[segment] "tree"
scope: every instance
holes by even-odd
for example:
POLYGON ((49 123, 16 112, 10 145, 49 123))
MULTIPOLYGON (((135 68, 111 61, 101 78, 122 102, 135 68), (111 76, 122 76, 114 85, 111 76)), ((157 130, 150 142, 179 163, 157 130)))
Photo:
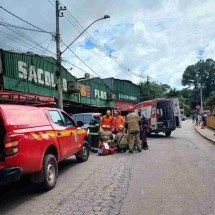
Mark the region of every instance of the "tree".
POLYGON ((196 64, 188 66, 184 72, 182 78, 182 84, 183 86, 187 86, 189 88, 193 87, 193 89, 197 91, 200 87, 201 86, 202 86, 203 92, 203 98, 207 98, 214 89, 215 91, 215 61, 214 61, 211 59, 207 59, 206 61, 202 60, 198 61, 196 64))
POLYGON ((156 98, 161 98, 166 96, 166 94, 170 88, 170 86, 166 84, 158 84, 155 82, 151 82, 145 81, 147 82, 140 82, 139 86, 141 87, 141 91, 143 96, 143 101, 144 101, 156 98))
POLYGON ((215 91, 212 91, 210 95, 206 100, 206 105, 210 106, 211 107, 215 107, 215 91))
POLYGON ((167 97, 179 97, 181 95, 180 91, 175 88, 172 89, 172 87, 166 94, 167 97))

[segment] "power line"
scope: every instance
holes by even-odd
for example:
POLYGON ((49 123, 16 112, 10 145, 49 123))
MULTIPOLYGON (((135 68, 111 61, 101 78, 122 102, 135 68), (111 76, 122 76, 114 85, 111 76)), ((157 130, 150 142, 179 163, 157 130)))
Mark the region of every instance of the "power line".
MULTIPOLYGON (((14 28, 25 30, 37 32, 44 33, 48 33, 40 30, 32 29, 24 27, 14 25, 4 22, 0 22, 0 25, 14 28)), ((49 33, 51 33, 50 31, 49 33)))
MULTIPOLYGON (((127 67, 118 62, 106 49, 102 46, 86 31, 83 35, 85 35, 85 38, 89 40, 97 49, 103 53, 119 66, 125 70, 128 73, 134 76, 142 78, 147 78, 143 76, 139 74, 140 75, 138 75, 133 72, 127 67)), ((78 32, 82 32, 84 29, 84 28, 80 23, 71 13, 68 9, 67 9, 65 13, 65 17, 72 25, 78 32)), ((54 6, 54 4, 49 0, 48 1, 54 6)), ((66 5, 63 5, 61 2, 62 6, 64 6, 66 5)))
POLYGON ((19 17, 6 9, 0 5, 0 8, 4 10, 6 12, 20 20, 35 28, 41 30, 41 31, 46 33, 53 34, 53 33, 47 31, 40 28, 25 20, 19 17))
MULTIPOLYGON (((91 41, 91 42, 98 50, 102 52, 106 55, 121 67, 126 70, 129 71, 130 71, 130 69, 120 64, 110 53, 95 40, 86 30, 86 32, 82 34, 85 35, 85 39, 86 38, 91 41)), ((81 33, 84 29, 84 28, 78 21, 71 13, 68 9, 67 9, 65 13, 65 17, 73 26, 77 31, 81 33)), ((49 0, 48 1, 55 7, 53 3, 49 0)), ((62 6, 65 6, 62 4, 61 2, 62 6)))

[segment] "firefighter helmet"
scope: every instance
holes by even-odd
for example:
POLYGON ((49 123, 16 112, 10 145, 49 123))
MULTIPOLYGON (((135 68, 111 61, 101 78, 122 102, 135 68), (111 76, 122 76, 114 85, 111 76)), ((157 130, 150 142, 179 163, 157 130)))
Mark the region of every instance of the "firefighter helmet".
POLYGON ((99 114, 95 114, 92 116, 96 119, 99 119, 100 117, 100 115, 99 114))

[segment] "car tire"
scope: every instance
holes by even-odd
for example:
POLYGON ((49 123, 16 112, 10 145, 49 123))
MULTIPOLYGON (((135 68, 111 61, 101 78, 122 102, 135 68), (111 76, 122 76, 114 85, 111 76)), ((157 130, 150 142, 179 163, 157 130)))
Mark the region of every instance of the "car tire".
POLYGON ((89 145, 87 141, 84 141, 83 144, 82 152, 81 150, 80 152, 76 154, 76 158, 78 162, 83 162, 87 161, 89 157, 90 149, 89 145))
POLYGON ((166 137, 169 137, 171 135, 171 131, 166 131, 165 133, 166 137))
POLYGON ((43 163, 43 167, 44 181, 42 183, 42 189, 46 191, 53 189, 55 187, 58 175, 58 164, 55 156, 51 154, 46 154, 44 157, 43 163))

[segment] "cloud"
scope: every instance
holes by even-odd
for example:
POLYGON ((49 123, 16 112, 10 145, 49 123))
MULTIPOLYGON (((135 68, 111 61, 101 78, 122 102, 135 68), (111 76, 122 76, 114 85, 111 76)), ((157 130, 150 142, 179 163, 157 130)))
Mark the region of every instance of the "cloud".
MULTIPOLYGON (((88 64, 92 70, 87 67, 68 51, 64 53, 63 58, 65 58, 85 71, 90 73, 96 77, 98 73, 101 78, 113 77, 131 80, 136 83, 144 79, 147 75, 151 77, 153 81, 165 83, 177 88, 181 88, 181 81, 182 75, 187 66, 195 63, 200 59, 215 58, 215 30, 214 26, 215 20, 215 14, 212 8, 215 8, 215 1, 213 0, 150 0, 111 0, 107 1, 97 0, 92 1, 84 0, 77 0, 69 1, 61 0, 62 3, 66 5, 68 10, 84 28, 97 19, 107 14, 112 18, 100 21, 91 26, 88 31, 93 37, 98 44, 94 44, 87 37, 80 37, 70 48, 88 64), (99 45, 105 49, 101 53, 99 45)), ((16 14, 40 27, 51 31, 55 31, 55 10, 48 0, 40 0, 40 2, 24 0, 17 3, 13 0, 3 0, 1 4, 16 14)), ((68 19, 65 12, 65 17, 60 19, 60 28, 63 41, 68 44, 76 38, 80 32, 74 27, 75 21, 72 26, 68 19)), ((18 21, 7 14, 3 13, 0 17, 13 24, 20 24, 23 22, 18 21)), ((47 38, 43 34, 30 34, 36 41, 41 42, 47 38)), ((71 74, 82 77, 84 72, 74 67, 71 74)), ((49 49, 55 52, 55 45, 53 41, 49 49)), ((7 43, 13 46, 17 44, 10 42, 7 38, 7 43)), ((1 43, 6 40, 0 35, 1 43)), ((68 68, 72 65, 65 64, 68 68)), ((43 45, 47 48, 47 42, 43 45)), ((62 50, 66 47, 62 46, 62 50)))

